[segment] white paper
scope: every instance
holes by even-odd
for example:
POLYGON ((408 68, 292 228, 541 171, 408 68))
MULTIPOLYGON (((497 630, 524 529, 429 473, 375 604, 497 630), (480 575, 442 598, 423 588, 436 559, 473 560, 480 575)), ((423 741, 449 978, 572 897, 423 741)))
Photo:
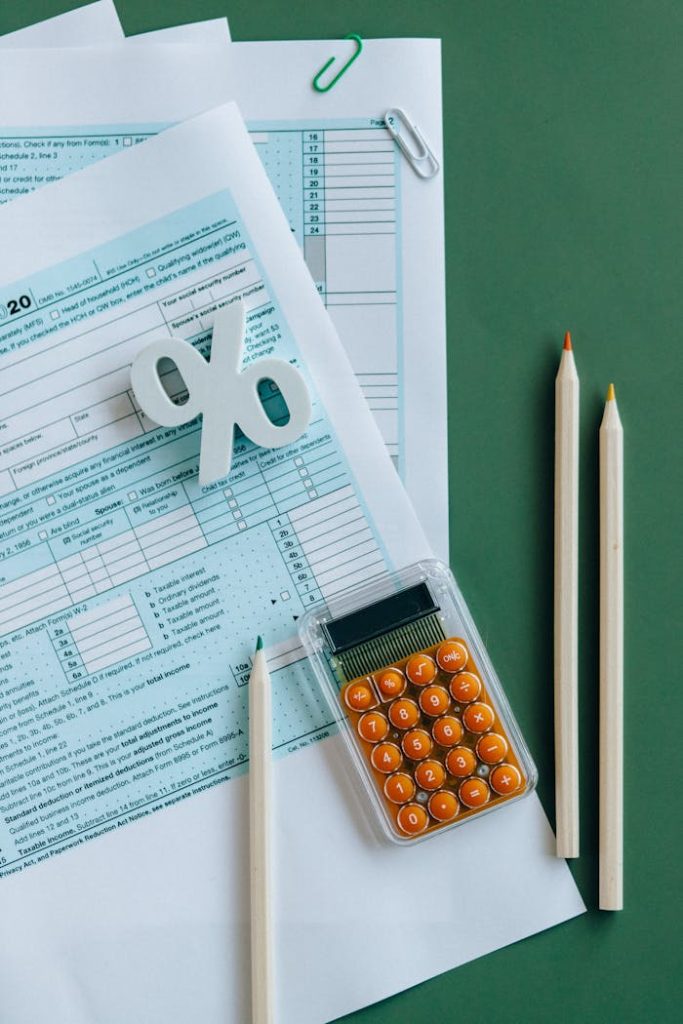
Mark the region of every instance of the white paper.
MULTIPOLYGON (((344 749, 336 738, 306 746, 275 761, 278 1020, 285 1024, 318 1024, 572 916, 584 909, 566 865, 555 857, 550 831, 536 796, 409 850, 378 845, 366 832, 346 770, 344 749), (434 896, 419 902, 390 899, 397 890, 424 894, 426 880, 434 896)), ((125 1019, 162 1023, 243 1024, 249 1017, 246 779, 236 779, 0 880, 0 987, 6 1024, 118 1024, 125 1019)), ((0 235, 14 239, 12 249, 0 251, 0 303, 35 293, 6 286, 124 237, 140 227, 153 234, 167 220, 226 189, 233 198, 253 249, 296 341, 323 410, 343 448, 370 525, 382 539, 387 562, 401 565, 429 551, 280 209, 233 106, 203 116, 0 209, 0 235)), ((57 336, 47 336, 28 351, 22 344, 3 358, 4 378, 15 391, 28 356, 46 359, 57 336)), ((57 370, 34 385, 37 411, 61 385, 57 370)), ((96 310, 88 325, 95 341, 110 313, 96 310)), ((243 574, 245 593, 262 578, 243 574)), ((92 383, 94 401, 101 396, 100 376, 92 383)), ((134 242, 126 242, 118 258, 124 261, 134 242)), ((33 636, 37 652, 45 635, 33 636)), ((91 603, 102 609, 105 594, 91 603)))
MULTIPOLYGON (((345 202, 347 221, 356 216, 361 221, 355 234, 339 236, 337 224, 327 227, 325 243, 329 292, 325 302, 364 386, 363 391, 376 414, 392 452, 398 456, 401 475, 435 553, 448 562, 448 492, 443 170, 431 181, 420 180, 403 158, 397 158, 397 175, 389 183, 396 209, 395 236, 371 234, 384 226, 371 224, 381 214, 368 212, 363 220, 361 203, 345 202), (382 271, 387 247, 372 244, 393 241, 400 265, 388 284, 382 271), (396 326, 376 319, 378 309, 396 311, 396 326), (388 289, 382 307, 372 307, 372 292, 388 289), (374 373, 383 381, 393 376, 394 388, 373 388, 374 373), (397 415, 381 410, 397 402, 397 415)), ((422 131, 443 166, 440 40, 430 39, 367 39, 360 57, 328 93, 318 94, 310 85, 315 74, 331 55, 337 60, 327 74, 332 75, 354 50, 352 41, 286 41, 234 43, 230 57, 230 94, 238 103, 250 128, 261 122, 281 123, 283 128, 317 123, 331 142, 330 150, 344 148, 334 139, 344 137, 338 128, 345 122, 360 118, 382 119, 390 107, 402 107, 422 131)), ((339 195, 339 185, 371 184, 377 169, 365 161, 379 160, 379 153, 326 153, 326 194, 339 195)), ((327 219, 339 216, 337 203, 327 219)))
POLYGON ((212 44, 230 41, 231 37, 227 18, 218 18, 155 30, 125 37, 128 42, 160 43, 167 44, 212 44))
POLYGON ((140 126, 155 132, 226 100, 229 87, 227 66, 231 44, 140 44, 95 46, 68 50, 53 48, 42 50, 9 50, 0 65, 0 82, 3 88, 13 86, 13 101, 6 95, 0 96, 0 131, 9 128, 59 129, 67 136, 82 134, 83 127, 140 126))
POLYGON ((20 30, 0 36, 0 47, 61 47, 84 46, 112 43, 123 38, 123 32, 113 0, 96 0, 93 3, 37 23, 20 30))
POLYGON ((0 67, 0 126, 58 128, 61 134, 78 135, 95 125, 116 136, 127 123, 142 132, 182 119, 232 97, 239 102, 298 239, 305 249, 318 242, 317 256, 308 258, 311 268, 435 552, 448 561, 448 493, 443 202, 443 173, 425 183, 395 151, 381 120, 389 106, 402 106, 419 126, 441 160, 440 48, 437 40, 369 40, 359 60, 330 93, 321 96, 310 87, 314 71, 338 44, 316 42, 239 43, 222 52, 175 48, 171 54, 158 47, 140 52, 81 53, 76 60, 55 54, 23 54, 0 67), (312 213, 310 162, 314 155, 313 127, 322 131, 325 208, 312 213), (288 136, 295 140, 286 147, 287 175, 278 173, 279 155, 288 136), (314 239, 311 216, 322 216, 323 232, 314 239), (370 140, 360 147, 353 135, 370 140))

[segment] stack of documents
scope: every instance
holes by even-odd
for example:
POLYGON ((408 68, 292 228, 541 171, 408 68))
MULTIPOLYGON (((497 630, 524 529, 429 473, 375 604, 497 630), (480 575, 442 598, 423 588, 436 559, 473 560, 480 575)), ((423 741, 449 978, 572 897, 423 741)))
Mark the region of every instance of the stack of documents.
POLYGON ((348 42, 232 43, 224 20, 125 39, 111 3, 102 1, 0 40, 0 314, 0 1016, 5 1024, 120 1024, 121 1020, 242 1024, 249 1020, 246 685, 255 635, 265 635, 274 696, 278 1021, 320 1024, 581 912, 581 903, 536 796, 413 849, 380 846, 365 825, 336 730, 297 640, 297 620, 308 606, 389 570, 432 555, 448 558, 443 209, 443 174, 425 182, 414 173, 385 128, 388 108, 405 108, 441 159, 440 49, 435 40, 369 40, 354 67, 326 94, 314 92, 311 78, 332 52, 342 61, 348 42), (240 298, 247 308, 247 356, 277 355, 300 367, 314 400, 311 424, 299 442, 272 452, 238 440, 229 478, 202 489, 197 480, 200 422, 164 429, 147 420, 130 389, 130 362, 153 336, 181 336, 208 354, 215 310, 240 298), (434 899, 395 901, 397 885, 424 892, 427 879, 434 899))

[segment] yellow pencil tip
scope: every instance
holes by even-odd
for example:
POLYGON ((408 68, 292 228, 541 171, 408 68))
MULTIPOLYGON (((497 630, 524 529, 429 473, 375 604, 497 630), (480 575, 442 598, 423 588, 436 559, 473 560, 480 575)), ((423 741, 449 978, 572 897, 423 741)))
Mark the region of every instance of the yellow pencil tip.
POLYGON ((607 392, 606 401, 611 401, 615 400, 615 391, 613 383, 610 383, 607 392))
POLYGON ((566 331, 564 339, 564 344, 563 346, 564 350, 571 351, 572 347, 571 336, 569 331, 566 331))

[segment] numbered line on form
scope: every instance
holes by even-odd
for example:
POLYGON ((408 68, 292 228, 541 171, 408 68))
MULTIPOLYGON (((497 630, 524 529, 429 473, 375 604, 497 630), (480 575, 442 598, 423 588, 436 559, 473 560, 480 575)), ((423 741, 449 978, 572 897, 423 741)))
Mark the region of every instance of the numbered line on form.
POLYGON ((53 642, 67 669, 78 670, 77 661, 81 662, 86 674, 91 674, 150 649, 152 643, 131 597, 126 594, 67 620, 66 626, 69 635, 60 645, 60 638, 53 636, 53 642))
POLYGON ((328 598, 377 574, 384 567, 384 560, 352 486, 346 486, 289 512, 289 519, 294 528, 303 553, 323 597, 328 598))

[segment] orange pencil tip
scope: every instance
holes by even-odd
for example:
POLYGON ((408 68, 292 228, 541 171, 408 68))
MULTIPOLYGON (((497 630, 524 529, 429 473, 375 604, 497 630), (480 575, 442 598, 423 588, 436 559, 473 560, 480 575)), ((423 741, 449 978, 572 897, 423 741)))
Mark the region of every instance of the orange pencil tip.
POLYGON ((563 348, 568 351, 572 351, 572 345, 570 332, 568 330, 565 335, 563 348))
POLYGON ((610 383, 607 392, 606 401, 615 401, 615 392, 614 385, 610 383))

